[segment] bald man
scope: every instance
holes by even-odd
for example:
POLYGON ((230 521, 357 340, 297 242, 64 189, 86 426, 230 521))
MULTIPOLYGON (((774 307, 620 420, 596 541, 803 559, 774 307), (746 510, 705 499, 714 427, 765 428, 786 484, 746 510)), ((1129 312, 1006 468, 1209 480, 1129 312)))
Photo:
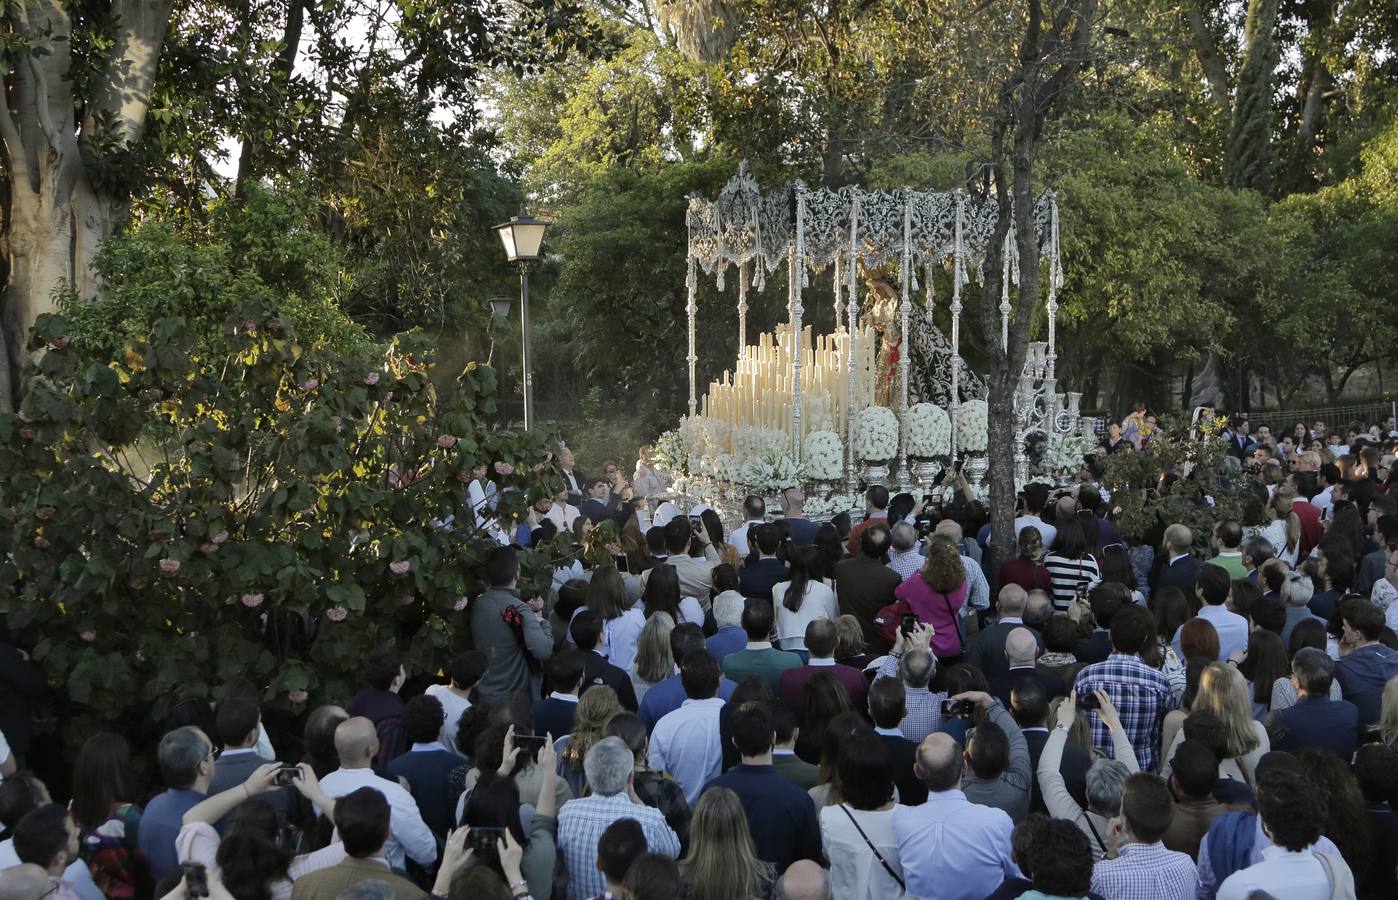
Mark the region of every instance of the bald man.
POLYGON ((0 869, 0 900, 40 900, 50 894, 54 890, 47 872, 40 865, 29 863, 0 869))
POLYGON ((812 860, 798 860, 788 867, 780 879, 779 894, 784 900, 830 900, 831 894, 826 870, 812 860))
POLYGON ((1204 562, 1192 554, 1193 536, 1190 528, 1177 523, 1169 526, 1164 533, 1163 551, 1157 555, 1148 579, 1152 592, 1166 586, 1173 586, 1180 589, 1187 597, 1193 596, 1196 577, 1204 562))
POLYGON ((380 777, 372 771, 371 762, 379 748, 377 732, 372 721, 364 717, 354 717, 343 722, 335 729, 334 740, 341 767, 319 782, 327 796, 334 798, 342 797, 362 787, 371 787, 383 794, 390 806, 390 835, 384 846, 384 855, 391 869, 404 871, 406 856, 429 870, 438 857, 435 837, 425 823, 411 793, 399 783, 380 777))
POLYGON ((1021 874, 1011 858, 1012 819, 1002 810, 969 802, 960 788, 966 762, 961 744, 943 732, 929 734, 919 746, 914 770, 930 791, 927 802, 917 806, 894 806, 893 827, 909 895, 924 898, 967 900, 991 895, 1005 878, 1021 874))
MULTIPOLYGON (((1002 587, 997 597, 998 621, 975 635, 968 648, 969 662, 985 674, 993 689, 997 681, 1005 679, 1008 669, 1008 664, 1005 652, 1006 639, 1013 630, 1024 628, 1024 616, 1029 598, 1024 589, 1017 584, 1009 583, 1002 587)), ((1038 637, 1036 632, 1030 632, 1036 640, 1039 651, 1043 650, 1042 638, 1038 637)))
POLYGON ((1036 633, 1026 627, 1019 626, 1012 629, 1006 637, 1004 648, 1004 659, 1005 667, 1003 673, 989 679, 991 693, 1008 709, 1012 689, 1020 681, 1026 678, 1038 681, 1043 687, 1049 699, 1067 694, 1067 688, 1062 679, 1053 674, 1039 671, 1036 667, 1036 661, 1043 651, 1042 640, 1036 633))

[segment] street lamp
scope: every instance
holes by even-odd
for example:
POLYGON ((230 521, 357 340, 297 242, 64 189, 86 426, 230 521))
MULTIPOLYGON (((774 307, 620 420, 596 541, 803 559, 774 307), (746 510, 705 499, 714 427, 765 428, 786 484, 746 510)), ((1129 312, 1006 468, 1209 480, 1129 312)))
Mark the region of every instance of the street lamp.
POLYGON ((534 420, 533 405, 532 376, 529 343, 529 305, 528 272, 540 260, 540 249, 548 222, 531 217, 521 206, 520 213, 507 222, 496 227, 508 260, 518 265, 521 279, 521 317, 524 417, 525 430, 531 429, 534 420))

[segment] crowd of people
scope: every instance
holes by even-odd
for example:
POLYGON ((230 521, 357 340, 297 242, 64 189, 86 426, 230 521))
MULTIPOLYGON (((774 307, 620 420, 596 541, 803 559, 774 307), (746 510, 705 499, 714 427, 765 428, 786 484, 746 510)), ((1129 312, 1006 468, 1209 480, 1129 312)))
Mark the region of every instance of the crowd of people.
MULTIPOLYGON (((226 684, 215 704, 184 704, 155 750, 163 791, 140 790, 128 740, 115 733, 92 734, 74 761, 71 796, 56 799, 27 766, 29 723, 0 701, 0 899, 419 900, 754 898, 1100 898, 1104 900, 1318 899, 1398 896, 1398 485, 1390 478, 1395 436, 1390 431, 1273 442, 1238 423, 1222 436, 1266 511, 1266 522, 1217 521, 1207 536, 1170 521, 1140 539, 1123 540, 1101 485, 1025 486, 1007 546, 990 540, 987 511, 967 490, 946 505, 870 486, 860 520, 811 521, 799 489, 782 493, 780 514, 752 495, 727 529, 714 509, 660 503, 665 482, 643 462, 629 481, 611 461, 588 480, 560 453, 562 487, 486 559, 487 589, 468 604, 471 645, 442 673, 409 673, 392 646, 364 658, 359 693, 306 714, 297 753, 280 753, 264 727, 256 684, 226 684), (518 550, 554 533, 587 530, 575 522, 615 521, 621 540, 610 562, 561 563, 547 597, 522 594, 518 550)), ((22 690, 35 672, 22 655, 0 659, 0 693, 22 690)), ((1136 449, 1157 427, 1143 417, 1112 429, 1110 440, 1136 449)), ((488 519, 489 493, 483 475, 472 496, 488 519)))

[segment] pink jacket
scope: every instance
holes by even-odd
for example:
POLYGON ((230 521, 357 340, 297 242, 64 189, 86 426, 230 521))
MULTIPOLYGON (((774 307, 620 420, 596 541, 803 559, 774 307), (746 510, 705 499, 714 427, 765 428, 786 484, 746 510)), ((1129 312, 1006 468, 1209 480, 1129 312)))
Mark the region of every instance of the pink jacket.
POLYGON ((968 582, 964 580, 958 588, 949 594, 935 591, 919 573, 905 580, 895 591, 896 598, 907 602, 920 621, 931 624, 936 630, 931 642, 931 650, 939 658, 957 657, 964 651, 958 629, 959 619, 969 591, 968 582))

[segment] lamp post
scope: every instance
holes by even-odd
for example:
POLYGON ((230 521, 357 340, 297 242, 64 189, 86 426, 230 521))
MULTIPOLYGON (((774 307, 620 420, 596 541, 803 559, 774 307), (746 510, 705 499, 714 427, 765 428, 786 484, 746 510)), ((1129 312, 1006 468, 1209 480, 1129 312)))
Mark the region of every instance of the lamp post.
POLYGON ((529 336, 529 289, 528 274, 540 258, 540 249, 548 222, 530 216, 522 207, 519 214, 496 228, 508 260, 519 266, 521 281, 522 385, 523 389, 524 426, 527 431, 533 426, 533 399, 529 336))

